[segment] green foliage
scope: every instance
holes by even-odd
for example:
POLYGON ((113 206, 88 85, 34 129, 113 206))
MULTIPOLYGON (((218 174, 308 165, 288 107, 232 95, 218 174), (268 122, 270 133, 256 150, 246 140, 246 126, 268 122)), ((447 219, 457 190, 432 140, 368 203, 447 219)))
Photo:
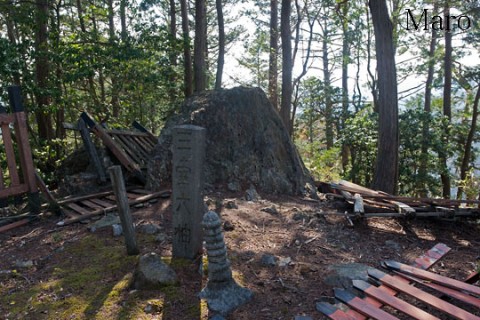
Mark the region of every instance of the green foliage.
POLYGON ((346 178, 354 182, 365 186, 369 186, 372 180, 372 176, 375 163, 377 139, 377 129, 378 115, 373 112, 372 106, 367 105, 352 117, 346 120, 345 124, 345 128, 342 133, 342 139, 348 147, 350 151, 350 156, 351 160, 350 167, 346 174, 346 178))

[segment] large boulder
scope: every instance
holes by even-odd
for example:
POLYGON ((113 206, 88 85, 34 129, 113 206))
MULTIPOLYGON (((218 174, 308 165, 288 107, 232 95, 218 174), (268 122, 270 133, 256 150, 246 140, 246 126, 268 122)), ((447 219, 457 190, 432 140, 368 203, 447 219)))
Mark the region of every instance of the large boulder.
POLYGON ((178 113, 168 119, 160 136, 148 169, 147 187, 157 191, 166 183, 171 182, 171 160, 172 128, 177 125, 190 124, 206 128, 206 153, 205 182, 210 185, 238 186, 244 190, 253 185, 259 190, 266 193, 287 194, 301 194, 310 193, 314 190, 312 178, 306 169, 277 112, 261 89, 255 88, 238 87, 231 89, 225 89, 205 92, 194 96, 186 100, 178 113))

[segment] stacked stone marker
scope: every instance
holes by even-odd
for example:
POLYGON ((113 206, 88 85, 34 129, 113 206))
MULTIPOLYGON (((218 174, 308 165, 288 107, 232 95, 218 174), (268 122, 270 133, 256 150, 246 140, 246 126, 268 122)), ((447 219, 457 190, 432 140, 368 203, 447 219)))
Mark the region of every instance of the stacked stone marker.
POLYGON ((202 220, 205 209, 203 198, 205 147, 205 129, 194 125, 181 125, 173 128, 172 134, 173 144, 173 166, 172 170, 173 196, 173 225, 174 231, 172 256, 178 258, 194 259, 201 253, 203 240, 202 233, 202 220))

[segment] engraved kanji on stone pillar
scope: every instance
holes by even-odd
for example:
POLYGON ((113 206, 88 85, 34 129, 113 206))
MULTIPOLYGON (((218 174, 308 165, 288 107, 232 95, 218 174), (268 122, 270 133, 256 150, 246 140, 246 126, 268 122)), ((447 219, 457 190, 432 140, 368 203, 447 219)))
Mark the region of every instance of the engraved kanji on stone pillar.
POLYGON ((172 172, 173 206, 173 248, 172 257, 193 259, 201 253, 202 249, 202 218, 205 211, 203 200, 204 171, 205 151, 205 129, 194 125, 181 125, 173 128, 172 134, 173 144, 172 142, 173 164, 172 172))

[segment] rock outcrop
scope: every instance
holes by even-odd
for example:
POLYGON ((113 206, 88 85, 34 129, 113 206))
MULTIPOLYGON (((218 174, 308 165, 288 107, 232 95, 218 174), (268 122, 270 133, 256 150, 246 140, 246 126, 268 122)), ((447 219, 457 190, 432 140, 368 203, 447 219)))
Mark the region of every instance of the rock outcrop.
POLYGON ((258 88, 237 87, 232 89, 225 89, 205 92, 187 99, 181 107, 179 112, 168 120, 159 138, 159 143, 149 164, 147 186, 156 191, 171 180, 171 158, 172 129, 175 125, 192 124, 206 128, 207 143, 206 152, 205 181, 207 185, 224 185, 226 190, 228 185, 236 185, 245 190, 254 185, 260 192, 282 194, 300 194, 313 193, 313 180, 305 167, 278 114, 263 91, 258 88))

